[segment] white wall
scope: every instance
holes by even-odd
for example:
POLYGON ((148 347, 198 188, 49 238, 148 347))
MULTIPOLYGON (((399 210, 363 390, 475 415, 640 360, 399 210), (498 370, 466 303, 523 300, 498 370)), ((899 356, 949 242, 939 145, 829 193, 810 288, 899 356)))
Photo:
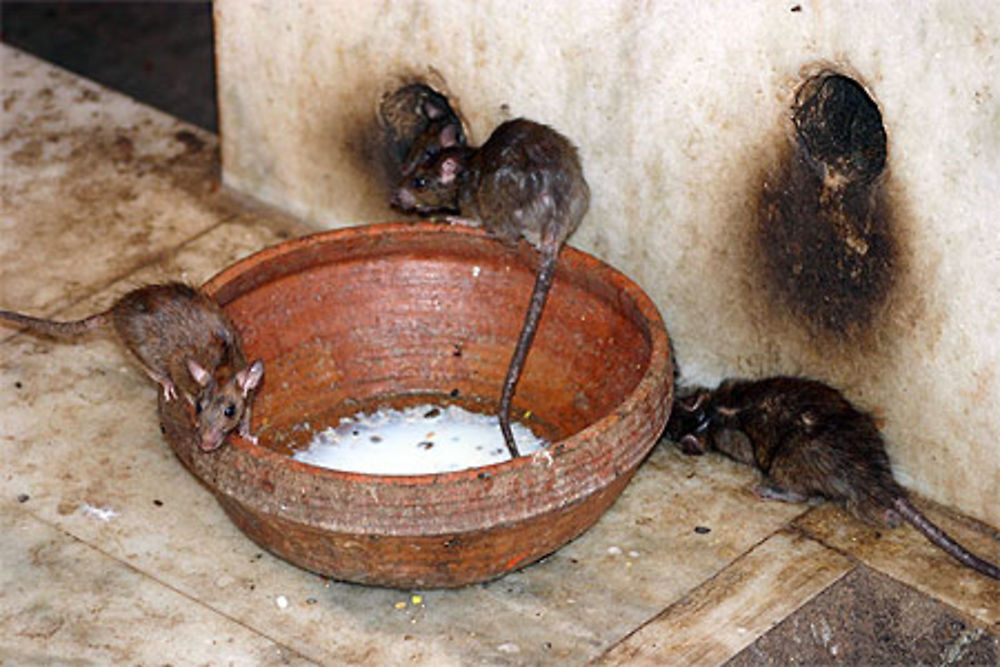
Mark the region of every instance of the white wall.
POLYGON ((831 381, 882 421, 899 478, 916 490, 1000 527, 1000 127, 1000 3, 959 1, 643 2, 580 0, 571 3, 311 1, 215 0, 224 181, 230 185, 328 228, 394 219, 378 165, 374 113, 380 94, 417 75, 443 83, 466 116, 476 144, 499 122, 520 115, 551 124, 578 143, 593 194, 590 214, 571 241, 630 274, 656 299, 673 336, 687 378, 711 384, 730 374, 804 373, 831 381), (769 166, 789 137, 789 107, 803 76, 824 64, 858 76, 881 107, 889 140, 889 165, 885 186, 894 211, 893 232, 901 249, 893 290, 863 334, 847 338, 812 334, 768 294, 752 240, 756 195, 769 166))

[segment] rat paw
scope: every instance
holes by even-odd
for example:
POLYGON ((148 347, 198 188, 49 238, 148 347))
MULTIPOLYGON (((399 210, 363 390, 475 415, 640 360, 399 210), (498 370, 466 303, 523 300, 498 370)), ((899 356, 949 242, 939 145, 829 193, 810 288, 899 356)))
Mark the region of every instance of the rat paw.
POLYGON ((172 382, 167 381, 167 382, 162 383, 162 387, 165 401, 170 402, 178 397, 176 389, 172 382))
POLYGON ((788 491, 764 484, 754 486, 753 492, 756 496, 764 500, 769 500, 793 503, 800 503, 809 499, 805 496, 794 492, 788 491))
POLYGON ((678 442, 679 449, 686 455, 693 456, 699 456, 705 454, 708 448, 695 435, 689 434, 682 437, 678 442))
POLYGON ((237 432, 239 436, 243 438, 256 445, 259 444, 259 440, 257 436, 253 435, 250 431, 248 427, 241 426, 237 432))
POLYGON ((450 215, 443 218, 448 224, 470 227, 478 227, 480 226, 478 222, 472 219, 455 215, 450 215))

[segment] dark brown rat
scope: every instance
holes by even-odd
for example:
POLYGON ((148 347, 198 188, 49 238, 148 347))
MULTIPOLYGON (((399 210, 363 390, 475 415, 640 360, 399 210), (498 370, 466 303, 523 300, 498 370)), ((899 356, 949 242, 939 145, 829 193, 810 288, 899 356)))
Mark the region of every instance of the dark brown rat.
POLYGON ((446 148, 466 146, 466 137, 461 123, 449 109, 445 111, 427 102, 425 109, 428 119, 427 127, 412 139, 409 145, 408 151, 401 167, 401 179, 411 176, 418 167, 432 161, 446 148))
POLYGON ((424 83, 417 82, 406 85, 383 96, 379 103, 378 116, 385 133, 385 139, 390 159, 398 169, 398 175, 408 174, 418 162, 432 159, 443 147, 440 141, 442 131, 449 127, 453 142, 463 145, 467 142, 463 122, 445 95, 424 83))
POLYGON ((535 284, 522 329, 504 381, 499 411, 501 429, 512 458, 519 455, 510 426, 511 402, 553 281, 558 255, 565 240, 576 230, 589 207, 590 194, 576 149, 568 139, 550 127, 525 119, 517 119, 500 124, 479 149, 452 145, 441 150, 434 159, 421 163, 403 181, 393 197, 394 204, 404 210, 425 213, 436 211, 457 211, 465 221, 482 227, 501 240, 512 243, 523 237, 540 251, 541 257, 535 284))
POLYGON ((781 376, 758 380, 726 380, 714 391, 698 389, 676 399, 666 435, 679 443, 683 452, 696 455, 715 449, 738 461, 752 465, 764 475, 764 483, 754 490, 763 498, 799 502, 818 496, 843 503, 854 516, 876 525, 897 526, 901 517, 909 522, 935 544, 967 566, 991 578, 1000 579, 1000 569, 965 549, 926 517, 909 501, 907 491, 895 481, 882 437, 871 415, 855 408, 839 391, 821 382, 802 378, 781 376))
POLYGON ((262 378, 264 364, 259 360, 248 366, 235 328, 215 302, 196 289, 179 282, 142 287, 126 293, 107 310, 78 321, 62 322, 38 318, 0 309, 0 319, 23 326, 33 333, 58 338, 74 338, 102 328, 110 328, 133 355, 147 374, 162 387, 165 400, 172 400, 182 394, 196 410, 201 449, 209 452, 221 446, 226 435, 239 425, 239 434, 253 440, 249 430, 252 395, 262 378))

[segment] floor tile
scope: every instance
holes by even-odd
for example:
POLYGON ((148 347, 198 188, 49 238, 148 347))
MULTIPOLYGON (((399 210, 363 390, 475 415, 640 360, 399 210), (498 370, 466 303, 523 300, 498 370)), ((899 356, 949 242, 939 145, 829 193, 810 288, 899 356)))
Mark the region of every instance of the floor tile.
POLYGON ((112 559, 92 547, 24 513, 12 511, 6 501, 0 509, 0 528, 5 536, 0 545, 0 664, 20 665, 133 664, 296 665, 314 664, 295 652, 172 589, 112 559))
POLYGON ((0 45, 4 84, 0 132, 0 162, 3 166, 0 202, 0 307, 48 314, 125 275, 195 235, 234 215, 227 198, 213 196, 218 187, 216 137, 4 45, 0 45))
MULTIPOLYGON (((965 567, 928 541, 912 527, 905 525, 895 529, 877 529, 854 519, 833 505, 822 505, 795 521, 800 529, 826 544, 864 562, 871 567, 942 601, 984 623, 1000 627, 1000 582, 988 578, 965 567)), ((1000 564, 1000 535, 981 524, 954 514, 932 503, 918 499, 917 504, 927 516, 963 545, 984 559, 1000 564)))
POLYGON ((1000 637, 963 617, 947 605, 864 566, 859 566, 783 621, 727 663, 727 667, 800 664, 893 665, 937 664, 942 665, 995 665, 1000 663, 1000 637))
POLYGON ((708 665, 719 664, 737 653, 814 596, 848 572, 853 565, 847 558, 801 535, 791 532, 780 532, 767 540, 625 640, 600 660, 599 664, 621 664, 708 665))

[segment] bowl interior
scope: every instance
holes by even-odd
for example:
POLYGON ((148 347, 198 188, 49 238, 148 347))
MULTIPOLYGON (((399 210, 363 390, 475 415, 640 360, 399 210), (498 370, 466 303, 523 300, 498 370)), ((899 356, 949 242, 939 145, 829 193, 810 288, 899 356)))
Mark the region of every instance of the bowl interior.
MULTIPOLYGON (((255 401, 253 427, 263 446, 284 454, 306 443, 311 435, 301 425, 314 430, 336 423, 342 417, 383 406, 402 407, 419 403, 456 404, 481 412, 493 412, 534 283, 537 253, 525 243, 511 249, 474 230, 457 233, 447 225, 423 223, 360 231, 323 244, 310 239, 283 245, 280 250, 266 251, 220 275, 206 285, 241 330, 248 358, 263 358, 266 377, 255 401)), ((586 254, 565 248, 553 287, 514 400, 514 416, 553 443, 565 439, 609 415, 633 391, 650 368, 652 339, 649 322, 633 300, 624 296, 619 283, 608 279, 609 268, 586 254)))

